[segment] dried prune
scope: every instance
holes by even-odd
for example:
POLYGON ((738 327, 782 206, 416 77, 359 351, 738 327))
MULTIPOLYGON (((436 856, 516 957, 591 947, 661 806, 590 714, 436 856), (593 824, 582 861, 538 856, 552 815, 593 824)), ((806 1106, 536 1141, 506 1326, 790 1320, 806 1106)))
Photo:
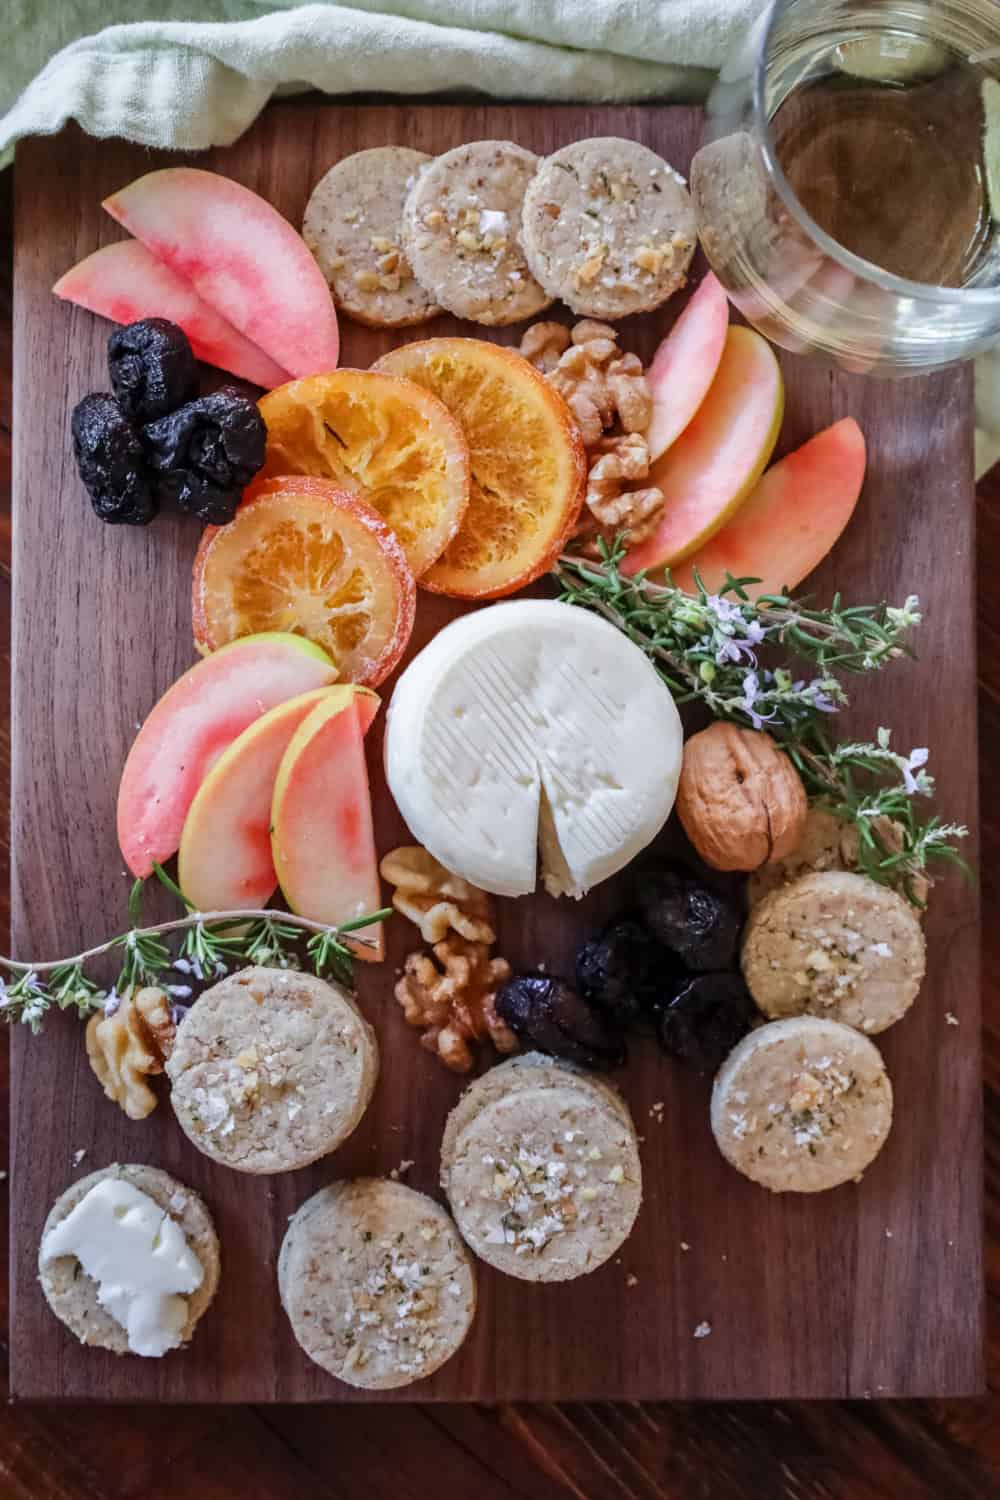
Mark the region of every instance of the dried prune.
POLYGON ((748 990, 741 977, 733 973, 707 973, 687 976, 678 982, 671 998, 661 1012, 659 1024, 659 1040, 666 1051, 702 1071, 715 1071, 732 1049, 750 1029, 758 1014, 748 990))
POLYGON ((679 966, 675 956, 655 942, 643 924, 632 916, 626 915, 614 920, 596 937, 587 941, 578 952, 576 963, 577 984, 584 998, 605 1011, 621 1026, 626 1027, 655 1012, 679 966))
POLYGON ((177 409, 196 394, 198 386, 198 369, 188 338, 180 327, 164 318, 147 318, 115 330, 108 342, 108 365, 113 389, 122 409, 135 423, 144 424, 154 421, 177 409))
POLYGON ((625 1043, 620 1031, 605 1014, 589 1003, 565 980, 545 975, 527 974, 514 977, 498 991, 495 1004, 497 1013, 521 1039, 540 1050, 589 1068, 603 1070, 621 1065, 625 1059, 625 1043))
POLYGON ((643 916, 652 935, 681 959, 687 968, 701 972, 723 969, 734 963, 741 924, 741 916, 734 901, 701 881, 688 869, 680 865, 665 864, 648 869, 639 879, 639 901, 643 916))
POLYGON ((139 437, 114 397, 105 393, 92 393, 82 399, 72 412, 71 425, 74 455, 80 476, 99 519, 111 524, 146 525, 153 519, 156 509, 144 453, 139 437))
POLYGON ((151 467, 156 473, 158 495, 211 523, 221 525, 231 521, 244 489, 263 464, 267 430, 255 404, 234 387, 223 387, 212 394, 198 398, 145 427, 143 434, 151 467))

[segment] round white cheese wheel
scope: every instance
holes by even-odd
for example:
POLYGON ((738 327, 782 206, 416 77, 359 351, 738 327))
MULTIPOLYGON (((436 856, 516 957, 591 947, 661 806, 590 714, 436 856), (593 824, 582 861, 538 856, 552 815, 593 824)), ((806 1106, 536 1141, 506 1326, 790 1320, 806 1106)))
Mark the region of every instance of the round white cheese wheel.
POLYGON ((494 605, 459 618, 440 632, 400 677, 387 712, 386 771, 391 792, 414 837, 448 868, 480 888, 499 895, 518 896, 535 890, 539 860, 549 893, 578 896, 626 866, 659 832, 673 808, 681 762, 683 730, 672 696, 643 652, 607 621, 566 603, 530 600, 494 605))

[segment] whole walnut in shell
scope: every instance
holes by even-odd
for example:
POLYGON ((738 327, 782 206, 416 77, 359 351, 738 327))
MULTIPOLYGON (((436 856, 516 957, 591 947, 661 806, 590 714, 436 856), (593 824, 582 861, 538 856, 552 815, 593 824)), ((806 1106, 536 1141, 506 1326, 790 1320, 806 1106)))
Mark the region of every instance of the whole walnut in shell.
POLYGON ((676 806, 687 836, 705 863, 720 870, 750 871, 791 854, 803 835, 808 809, 806 793, 796 767, 768 734, 719 721, 685 742, 676 806))

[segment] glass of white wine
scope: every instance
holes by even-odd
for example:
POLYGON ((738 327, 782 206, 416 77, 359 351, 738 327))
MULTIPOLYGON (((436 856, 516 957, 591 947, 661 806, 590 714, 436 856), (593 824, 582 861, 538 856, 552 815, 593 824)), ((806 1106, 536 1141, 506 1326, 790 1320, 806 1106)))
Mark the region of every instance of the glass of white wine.
POLYGON ((997 0, 774 0, 724 66, 707 105, 705 139, 691 166, 691 185, 702 243, 712 267, 748 321, 784 348, 822 355, 851 370, 900 377, 954 363, 980 352, 1000 335, 1000 5, 997 0))

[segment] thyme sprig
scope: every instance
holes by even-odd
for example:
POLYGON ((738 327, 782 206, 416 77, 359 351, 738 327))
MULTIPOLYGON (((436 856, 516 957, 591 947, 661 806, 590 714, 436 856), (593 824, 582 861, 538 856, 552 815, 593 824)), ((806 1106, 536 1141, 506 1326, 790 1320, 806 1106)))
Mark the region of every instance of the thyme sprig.
MULTIPOLYGON (((303 966, 296 945, 305 941, 306 954, 315 972, 349 985, 352 979, 352 953, 343 938, 392 915, 390 907, 337 926, 329 926, 297 915, 271 909, 198 912, 162 867, 154 866, 155 877, 186 907, 183 916, 147 926, 140 925, 144 881, 135 882, 129 900, 130 929, 66 959, 30 962, 0 956, 0 972, 11 977, 0 981, 0 1020, 25 1023, 37 1034, 49 1009, 74 1010, 82 1020, 102 1009, 111 1015, 123 998, 142 985, 161 984, 174 1000, 187 1001, 194 991, 187 982, 170 982, 173 975, 206 983, 248 963, 287 968, 303 966), (104 989, 86 976, 86 967, 100 957, 120 950, 124 953, 122 967, 112 988, 104 989), (180 938, 174 955, 169 940, 180 938)), ((355 936, 354 943, 370 946, 369 938, 355 936)))
POLYGON ((611 621, 645 652, 678 702, 702 701, 715 717, 771 732, 800 770, 810 798, 856 829, 859 867, 874 879, 895 886, 920 906, 930 860, 947 860, 965 867, 953 843, 968 835, 964 826, 916 817, 913 799, 933 796, 934 782, 926 768, 927 750, 919 747, 905 756, 892 748, 890 730, 880 727, 873 742, 834 743, 827 732, 830 718, 850 702, 841 676, 876 672, 911 652, 906 636, 922 622, 918 598, 910 595, 901 605, 845 605, 839 592, 827 610, 782 593, 751 599, 745 586, 757 580, 730 576, 719 593, 708 592, 695 570, 696 594, 654 581, 642 573, 625 577, 620 566, 626 550, 621 534, 611 544, 601 541, 599 561, 564 554, 552 573, 565 602, 591 609, 611 621), (760 652, 784 650, 790 659, 810 664, 811 675, 798 677, 789 665, 761 668, 760 652))

